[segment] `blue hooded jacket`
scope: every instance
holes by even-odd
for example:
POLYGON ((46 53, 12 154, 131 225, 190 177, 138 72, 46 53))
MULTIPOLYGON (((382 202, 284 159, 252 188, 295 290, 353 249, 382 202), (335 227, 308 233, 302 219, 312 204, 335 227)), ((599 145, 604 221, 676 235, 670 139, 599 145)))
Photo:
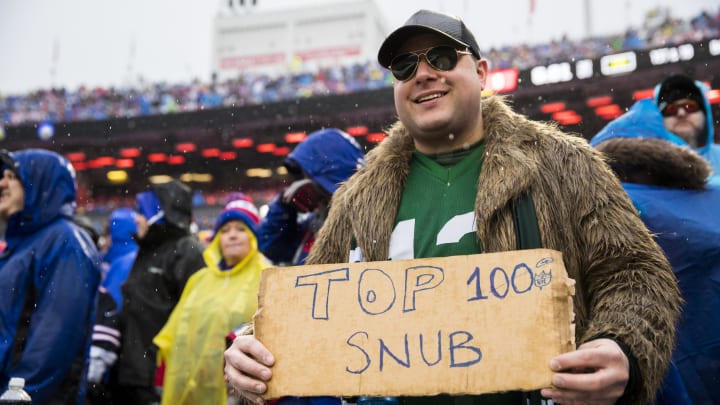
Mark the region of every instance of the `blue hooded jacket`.
POLYGON ((109 235, 111 239, 111 243, 107 251, 102 258, 104 262, 111 263, 119 257, 123 256, 132 251, 137 251, 138 247, 134 237, 137 231, 137 227, 135 221, 135 211, 129 208, 120 208, 113 210, 108 220, 109 235))
POLYGON ((100 257, 89 235, 71 220, 75 207, 76 187, 74 170, 67 160, 53 152, 37 149, 30 149, 3 155, 3 168, 15 171, 23 187, 25 195, 23 209, 8 218, 6 234, 7 248, 0 257, 0 382, 0 388, 6 388, 10 377, 21 377, 25 379, 25 389, 32 396, 34 404, 45 404, 51 401, 84 404, 86 384, 86 366, 94 314, 96 295, 101 274, 100 257))
MULTIPOLYGON (((360 167, 365 165, 364 155, 358 143, 346 133, 338 129, 331 128, 313 132, 288 155, 288 160, 294 163, 311 179, 317 183, 331 195, 336 191, 340 184, 348 179, 360 167)), ((275 263, 303 264, 314 239, 314 235, 324 221, 324 213, 318 210, 299 219, 297 211, 283 204, 280 194, 270 203, 267 215, 261 221, 258 232, 258 240, 260 251, 275 263)))
MULTIPOLYGON (((711 164, 715 176, 720 176, 720 145, 714 143, 714 126, 712 109, 707 94, 709 88, 703 83, 699 81, 693 81, 694 86, 702 97, 702 105, 706 121, 706 144, 695 151, 704 158, 711 164)), ((658 83, 654 89, 654 101, 656 105, 661 103, 659 99, 662 83, 658 83)), ((681 76, 677 74, 675 77, 681 76)))
POLYGON ((128 275, 136 258, 139 247, 134 239, 137 229, 135 221, 135 213, 132 209, 126 208, 119 208, 112 212, 109 219, 109 231, 111 239, 110 247, 104 256, 104 261, 108 263, 109 267, 102 285, 113 298, 117 306, 117 310, 120 311, 122 307, 122 298, 121 287, 128 275))
POLYGON ((652 233, 673 267, 685 304, 676 332, 677 340, 670 369, 658 397, 657 404, 684 403, 720 403, 720 287, 720 188, 707 182, 710 166, 681 139, 665 130, 660 113, 651 99, 638 101, 626 114, 611 122, 589 142, 609 157, 611 166, 619 175, 641 218, 652 233))

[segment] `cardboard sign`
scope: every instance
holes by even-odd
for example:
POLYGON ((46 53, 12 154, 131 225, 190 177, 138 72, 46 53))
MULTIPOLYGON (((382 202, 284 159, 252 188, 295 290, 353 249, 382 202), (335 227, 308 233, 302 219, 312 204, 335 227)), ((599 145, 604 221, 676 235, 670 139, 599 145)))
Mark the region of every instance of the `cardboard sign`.
POLYGON ((498 253, 410 260, 272 268, 263 272, 259 293, 259 309, 255 316, 255 334, 276 357, 266 399, 286 395, 309 396, 324 395, 343 396, 426 396, 440 394, 476 394, 513 390, 534 390, 552 385, 549 362, 554 356, 574 349, 573 305, 574 281, 568 278, 560 252, 542 249, 498 253))

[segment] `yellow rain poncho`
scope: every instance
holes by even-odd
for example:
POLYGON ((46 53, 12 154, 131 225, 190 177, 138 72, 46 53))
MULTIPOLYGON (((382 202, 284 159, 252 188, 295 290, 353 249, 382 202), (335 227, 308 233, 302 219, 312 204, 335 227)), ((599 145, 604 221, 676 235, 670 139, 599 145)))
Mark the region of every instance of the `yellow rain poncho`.
POLYGON ((207 267, 197 272, 188 280, 181 297, 167 322, 152 342, 158 347, 158 364, 164 360, 166 366, 162 399, 162 404, 222 405, 228 403, 223 371, 225 344, 225 337, 231 330, 251 320, 257 309, 257 294, 261 271, 271 266, 257 249, 257 239, 249 230, 251 249, 247 257, 231 269, 223 271, 218 266, 222 258, 220 247, 220 232, 216 235, 203 254, 207 267))

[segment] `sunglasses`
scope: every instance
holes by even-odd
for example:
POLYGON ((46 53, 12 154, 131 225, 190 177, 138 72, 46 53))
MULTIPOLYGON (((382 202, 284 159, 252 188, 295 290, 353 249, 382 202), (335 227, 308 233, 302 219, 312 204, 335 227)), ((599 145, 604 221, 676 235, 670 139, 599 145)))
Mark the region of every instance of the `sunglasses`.
POLYGON ((440 71, 449 71, 455 68, 458 62, 458 54, 471 54, 471 52, 464 50, 459 50, 450 46, 437 46, 430 48, 421 50, 417 52, 411 52, 399 55, 392 59, 390 66, 391 73, 398 81, 406 81, 412 78, 416 72, 420 61, 420 57, 424 56, 428 64, 434 69, 440 71))
POLYGON ((686 113, 690 114, 699 111, 701 108, 700 104, 694 100, 689 100, 685 101, 668 104, 662 111, 662 116, 667 117, 676 116, 678 113, 680 108, 684 109, 686 113))

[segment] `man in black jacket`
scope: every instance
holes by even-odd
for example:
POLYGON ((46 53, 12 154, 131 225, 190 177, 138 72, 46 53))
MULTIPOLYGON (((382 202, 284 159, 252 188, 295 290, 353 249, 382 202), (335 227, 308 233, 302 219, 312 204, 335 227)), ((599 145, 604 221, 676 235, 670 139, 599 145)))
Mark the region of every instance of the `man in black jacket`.
POLYGON ((116 391, 113 396, 120 403, 141 405, 159 403, 160 395, 155 391, 156 349, 151 341, 164 324, 178 300, 189 277, 204 266, 202 255, 203 247, 199 241, 189 230, 192 213, 192 190, 180 181, 174 180, 167 183, 154 185, 148 190, 137 195, 137 239, 139 247, 138 254, 128 277, 122 287, 123 309, 121 315, 122 341, 116 373, 116 391))

